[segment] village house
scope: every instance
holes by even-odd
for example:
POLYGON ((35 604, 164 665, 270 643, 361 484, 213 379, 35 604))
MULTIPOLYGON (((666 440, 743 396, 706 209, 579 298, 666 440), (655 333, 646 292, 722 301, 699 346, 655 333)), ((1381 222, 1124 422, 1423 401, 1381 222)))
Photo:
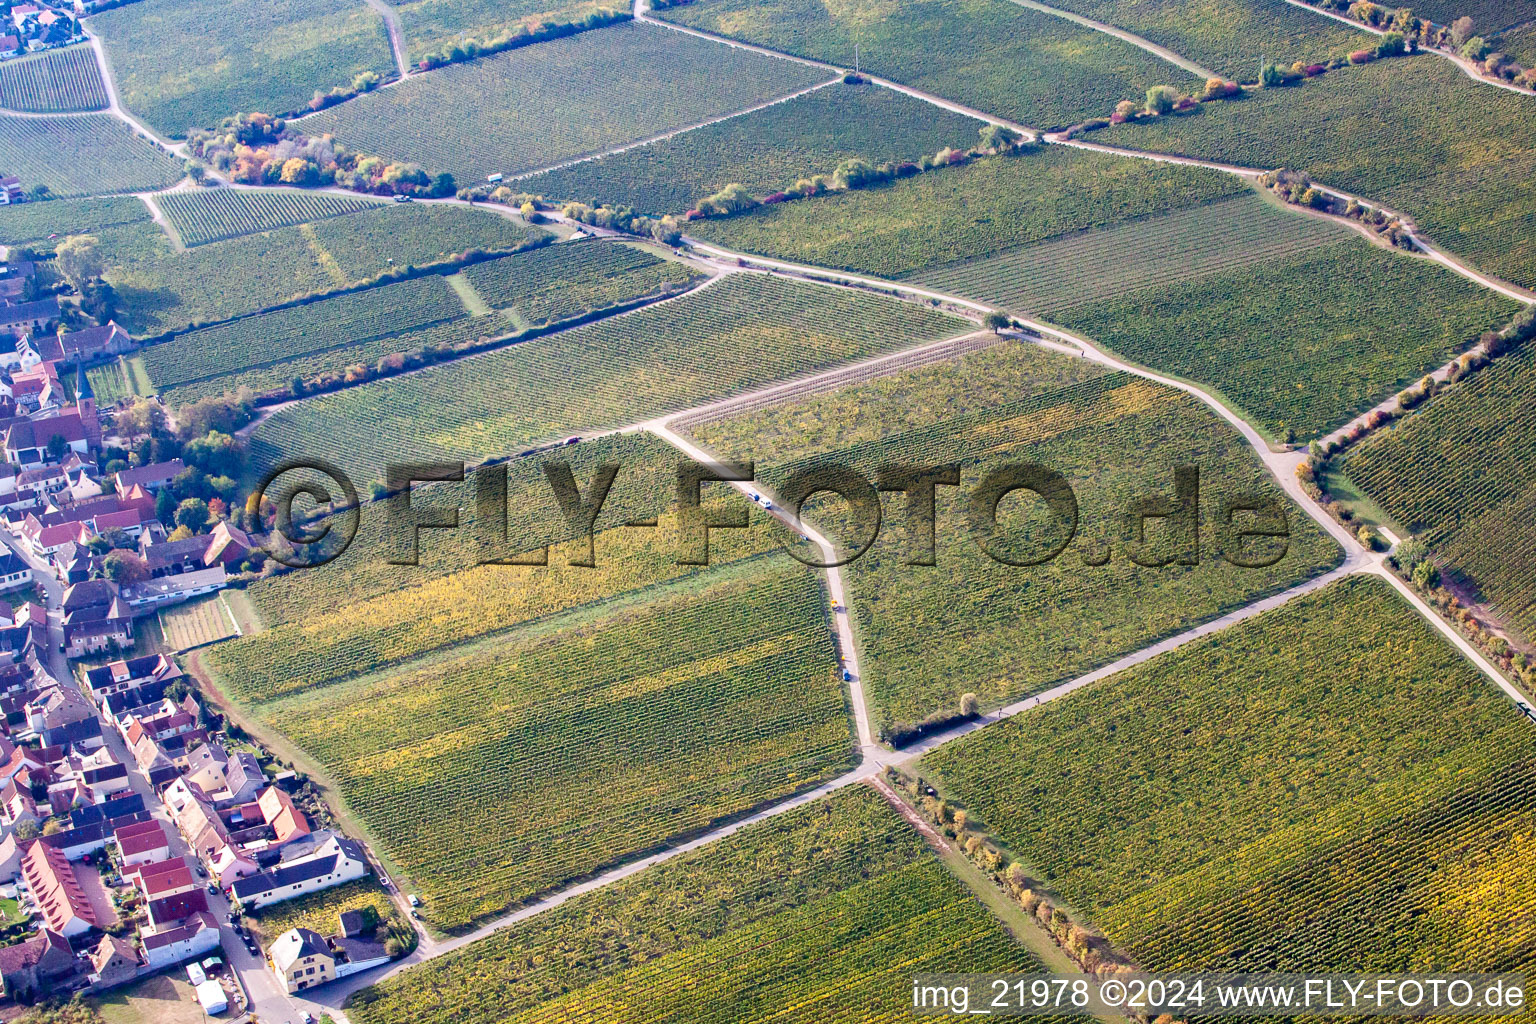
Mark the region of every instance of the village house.
POLYGON ((55 931, 43 928, 36 934, 20 943, 0 948, 0 976, 6 997, 14 1001, 41 997, 50 993, 58 983, 74 974, 76 967, 74 956, 66 939, 55 931))
POLYGON ((116 475, 116 490, 119 495, 127 496, 134 487, 141 487, 152 493, 170 484, 187 468, 180 458, 121 470, 116 475))
POLYGON ((277 866, 237 880, 231 888, 231 894, 247 911, 324 889, 363 877, 368 873, 368 865, 360 844, 338 834, 332 834, 303 856, 280 862, 277 866))
POLYGON ((99 988, 107 988, 136 978, 142 963, 137 950, 130 941, 109 934, 104 936, 89 956, 92 967, 90 981, 99 988))
POLYGON ((60 312, 57 299, 51 296, 47 298, 0 308, 0 333, 23 334, 29 335, 43 332, 45 328, 57 322, 60 312))
POLYGON ((32 840, 23 850, 22 871, 32 898, 42 914, 47 927, 68 939, 103 924, 85 893, 64 853, 38 840, 32 840))
POLYGON ((132 350, 135 345, 129 334, 112 320, 106 325, 69 332, 60 331, 53 335, 35 334, 22 341, 18 348, 20 364, 24 370, 43 362, 92 363, 132 350))
POLYGON ((159 932, 141 933, 140 938, 146 962, 152 968, 160 968, 207 954, 220 947, 220 934, 217 922, 211 914, 205 912, 191 915, 180 926, 159 932))
POLYGON ((168 859, 171 851, 170 839, 160 821, 150 820, 114 830, 114 838, 119 854, 119 860, 125 869, 139 865, 168 859))

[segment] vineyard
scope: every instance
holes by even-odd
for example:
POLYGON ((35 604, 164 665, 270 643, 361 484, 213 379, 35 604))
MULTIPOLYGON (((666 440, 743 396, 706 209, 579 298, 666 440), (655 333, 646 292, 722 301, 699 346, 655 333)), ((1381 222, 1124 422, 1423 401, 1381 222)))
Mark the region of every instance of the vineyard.
MULTIPOLYGON (((673 516, 665 516, 657 529, 637 536, 620 528, 603 531, 594 540, 599 569, 570 567, 567 560, 585 551, 580 542, 551 549, 549 567, 537 570, 496 565, 479 566, 432 579, 423 579, 407 589, 317 610, 297 621, 272 626, 243 644, 224 649, 217 659, 222 673, 239 677, 246 700, 265 701, 316 688, 455 645, 501 634, 518 625, 627 592, 661 586, 698 575, 697 568, 676 564, 680 541, 673 516)), ((711 558, 722 562, 776 548, 780 539, 767 524, 760 521, 747 537, 732 532, 712 542, 711 558)))
POLYGON ((208 597, 161 610, 158 614, 159 624, 167 645, 173 650, 180 652, 202 647, 238 635, 239 631, 220 594, 208 597))
POLYGON ((815 0, 710 0, 658 11, 662 18, 736 39, 852 68, 856 41, 860 46, 862 70, 1038 129, 1063 127, 1111 109, 1118 100, 1143 96, 1149 86, 1168 83, 1190 92, 1199 82, 1193 76, 1128 43, 1051 15, 996 0, 916 0, 898 5, 867 0, 831 5, 815 0))
POLYGON ((107 279, 118 292, 121 323, 140 335, 173 331, 248 314, 300 298, 360 283, 390 268, 440 263, 471 248, 508 252, 549 238, 541 229, 521 226, 488 210, 414 204, 402 207, 391 206, 197 246, 178 253, 158 226, 147 222, 97 231, 108 267, 107 279))
POLYGON ((265 948, 280 935, 294 927, 305 927, 324 935, 334 934, 338 926, 338 915, 347 911, 362 911, 371 906, 384 927, 392 931, 409 932, 411 925, 376 879, 370 877, 355 880, 335 887, 272 904, 260 910, 254 917, 255 926, 253 930, 259 933, 261 945, 265 948))
POLYGON ((165 194, 156 199, 186 245, 192 246, 375 208, 379 204, 370 200, 325 193, 216 189, 165 194))
POLYGON ((620 425, 846 362, 971 330, 969 322, 932 310, 873 295, 846 292, 755 274, 738 274, 672 301, 469 359, 308 401, 280 411, 251 434, 252 460, 261 467, 299 453, 331 459, 357 479, 369 480, 400 459, 477 462, 592 428, 620 425))
POLYGON ((1428 964, 1445 971, 1526 970, 1535 964, 1525 932, 1536 893, 1529 860, 1536 823, 1536 734, 1499 691, 1380 580, 1357 576, 934 752, 922 763, 1052 890, 1076 907, 1118 947, 1149 970, 1387 971, 1428 964))
POLYGON ((1407 529, 1423 537, 1448 566, 1469 577, 1483 600, 1494 605, 1499 615, 1527 636, 1536 635, 1536 541, 1530 529, 1536 468, 1528 455, 1536 440, 1536 352, 1530 345, 1502 358, 1387 431, 1378 433, 1344 458, 1344 472, 1407 529))
POLYGON ((6 239, 6 244, 39 243, 36 248, 42 249, 51 235, 89 234, 106 227, 151 220, 151 214, 143 202, 134 196, 111 196, 107 197, 58 200, 44 203, 30 203, 7 206, 0 210, 0 238, 6 239))
POLYGON ((1430 55, 1384 61, 1332 72, 1293 88, 1257 90, 1241 103, 1204 103, 1195 115, 1111 128, 1093 136, 1097 141, 1159 152, 1174 152, 1261 168, 1287 167, 1303 170, 1321 183, 1374 199, 1407 213, 1433 241, 1485 271, 1524 285, 1536 285, 1536 234, 1528 229, 1536 206, 1536 123, 1530 118, 1531 98, 1474 82, 1449 61, 1430 55))
MULTIPOLYGON (((1288 502, 1237 433, 1192 397, 1174 389, 1019 345, 1006 345, 963 357, 956 367, 930 368, 847 387, 833 404, 820 397, 790 401, 730 421, 691 428, 702 444, 725 457, 755 456, 758 478, 774 485, 792 468, 823 462, 850 466, 872 478, 877 466, 960 464, 962 489, 939 488, 936 566, 914 567, 894 495, 878 541, 844 571, 852 590, 848 604, 860 634, 865 693, 878 720, 888 728, 954 709, 968 691, 988 706, 1027 696, 1324 571, 1339 562, 1339 549, 1288 502), (1036 462, 1066 476, 1075 491, 1080 516, 1075 539, 1056 560, 1032 567, 1003 565, 981 551, 967 526, 962 493, 998 465, 1016 461, 1036 462), (1200 472, 1201 527, 1198 565, 1135 565, 1122 513, 1138 496, 1173 495, 1175 465, 1196 464, 1200 472), (1289 541, 1249 540, 1236 553, 1216 530, 1222 498, 1241 493, 1269 495, 1287 511, 1289 541), (1279 558, 1267 568, 1239 568, 1222 559, 1223 551, 1252 561, 1279 558)), ((1012 499, 998 513, 1004 529, 1021 533, 1020 554, 1040 555, 1062 540, 1061 530, 1038 503, 1012 499)), ((1177 555, 1174 531, 1153 525, 1138 558, 1154 563, 1177 555)))
POLYGON ((660 291, 665 286, 683 285, 693 276, 686 265, 659 258, 636 247, 594 240, 551 246, 469 267, 463 273, 478 294, 494 307, 503 311, 523 327, 544 325, 605 308, 660 291))
POLYGON ((1436 264, 1378 248, 1351 236, 1326 247, 1248 265, 1239 270, 1160 288, 1154 303, 1145 293, 1080 308, 1060 317, 1058 321, 1126 357, 1159 370, 1208 383, 1275 437, 1304 439, 1323 434, 1379 403, 1477 341, 1480 332, 1502 326, 1520 306, 1436 264))
POLYGON ((1025 155, 981 159, 967 165, 928 172, 882 188, 843 192, 772 206, 732 218, 691 222, 688 233, 730 248, 800 262, 898 278, 941 265, 979 259, 1060 234, 1108 225, 1247 192, 1240 179, 1218 172, 1051 146, 1025 155))
POLYGON ((469 344, 486 344, 507 336, 507 324, 500 316, 459 317, 426 327, 378 337, 258 366, 239 369, 226 374, 168 388, 160 392, 163 401, 172 407, 208 397, 215 397, 247 388, 258 394, 290 390, 295 379, 307 380, 326 374, 345 375, 348 370, 358 366, 372 369, 385 357, 440 347, 454 347, 469 344))
POLYGON ((592 12, 624 6, 608 0, 461 0, 389 0, 397 12, 402 26, 408 61, 415 63, 428 54, 462 42, 465 37, 481 42, 515 30, 520 25, 532 29, 541 23, 567 23, 578 22, 592 12))
POLYGON ((1039 972, 1042 968, 924 848, 916 832, 869 788, 856 786, 748 828, 720 842, 589 894, 364 990, 346 1012, 358 1024, 388 1024, 408 1018, 421 1024, 501 1024, 505 1021, 815 1021, 893 1021, 909 1019, 910 975, 930 970, 1039 972))
POLYGON ((105 408, 125 399, 133 398, 134 393, 125 374, 125 367, 118 357, 107 363, 87 369, 86 373, 99 406, 105 408))
POLYGON ((617 154, 539 175, 522 182, 526 190, 549 197, 627 205, 651 214, 682 213, 730 183, 742 183, 758 197, 786 188, 815 173, 830 174, 843 159, 862 158, 873 164, 889 161, 914 160, 947 147, 962 149, 975 145, 979 122, 890 89, 872 85, 831 86, 764 109, 617 154))
POLYGON ((1416 13, 1442 24, 1449 24, 1458 17, 1467 16, 1472 17, 1476 31, 1490 37, 1498 29, 1536 20, 1536 4, 1528 0, 1431 0, 1416 9, 1416 13))
MULTIPOLYGON (((474 475, 464 484, 439 484, 434 488, 450 495, 439 500, 463 506, 460 530, 428 533, 419 548, 419 566, 392 565, 386 559, 397 537, 382 514, 363 515, 355 540, 341 556, 323 566, 261 579, 246 592, 267 627, 308 621, 350 604, 396 595, 406 602, 418 599, 410 589, 473 568, 485 553, 475 545, 474 475)), ((648 434, 628 434, 592 439, 549 456, 568 462, 577 481, 589 481, 599 463, 618 463, 624 468, 616 477, 595 526, 598 531, 611 531, 629 521, 656 516, 675 502, 676 450, 648 434)), ((569 531, 543 472, 544 457, 513 458, 507 465, 508 529, 512 549, 523 551, 568 539, 569 531)), ((612 553, 606 543, 596 551, 598 567, 605 573, 612 553)), ((550 561, 559 562, 563 552, 554 549, 550 561)), ((605 537, 623 537, 624 533, 608 532, 605 537)))
POLYGON ((1235 81, 1252 81, 1257 74, 1257 57, 1287 66, 1300 59, 1303 63, 1324 62, 1332 56, 1375 45, 1375 39, 1362 29, 1353 29, 1280 0, 1152 0, 1057 0, 1051 5, 1128 30, 1235 81))
POLYGON ((8 174, 20 177, 28 188, 45 185, 54 198, 154 189, 171 185, 183 176, 181 161, 162 152, 154 144, 134 133, 127 125, 107 113, 102 115, 47 118, 0 115, 0 165, 8 174))
POLYGON ((241 643, 215 648, 207 661, 231 696, 322 764, 347 803, 426 897, 425 916, 440 928, 458 930, 549 888, 818 781, 848 766, 853 748, 819 583, 812 573, 780 554, 720 567, 682 586, 538 619, 487 644, 470 644, 385 672, 269 701, 266 691, 252 689, 229 657, 241 643))
POLYGON ((1348 237, 1346 230, 1325 220, 1291 214, 1258 196, 1240 195, 1103 228, 1087 230, 978 260, 934 268, 911 276, 911 282, 952 294, 972 297, 1016 312, 1048 316, 1133 293, 1141 288, 1177 286, 1237 270, 1260 261, 1297 254, 1348 237))
POLYGON ((296 357, 339 349, 465 317, 461 302, 440 276, 433 275, 342 295, 185 334, 163 344, 147 347, 143 353, 144 365, 156 389, 161 391, 269 366, 296 357))
POLYGON ((92 49, 88 46, 76 46, 46 52, 39 55, 0 63, 0 106, 9 110, 44 113, 58 113, 101 110, 109 107, 108 99, 92 49))
POLYGON ((122 104, 164 135, 182 138, 190 127, 211 128, 236 112, 257 111, 280 115, 303 109, 315 93, 350 84, 358 72, 394 73, 395 67, 382 20, 364 4, 345 0, 266 0, 259 18, 246 9, 210 0, 140 0, 93 16, 91 23, 106 49, 122 104))
POLYGON ((513 175, 726 114, 826 79, 825 72, 716 44, 657 27, 627 23, 508 51, 488 58, 453 65, 321 113, 303 122, 312 133, 330 133, 350 147, 417 162, 435 172, 447 171, 466 183, 500 171, 513 175))

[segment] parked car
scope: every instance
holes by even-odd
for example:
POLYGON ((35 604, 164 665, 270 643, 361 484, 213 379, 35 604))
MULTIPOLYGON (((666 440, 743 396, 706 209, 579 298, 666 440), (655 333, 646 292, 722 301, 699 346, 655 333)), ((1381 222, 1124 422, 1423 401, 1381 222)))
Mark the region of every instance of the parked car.
POLYGON ((410 894, 408 897, 408 901, 411 907, 415 908, 421 906, 421 902, 419 898, 416 894, 410 894))
POLYGON ((402 194, 398 194, 394 197, 394 201, 398 203, 407 203, 412 201, 412 196, 402 194))

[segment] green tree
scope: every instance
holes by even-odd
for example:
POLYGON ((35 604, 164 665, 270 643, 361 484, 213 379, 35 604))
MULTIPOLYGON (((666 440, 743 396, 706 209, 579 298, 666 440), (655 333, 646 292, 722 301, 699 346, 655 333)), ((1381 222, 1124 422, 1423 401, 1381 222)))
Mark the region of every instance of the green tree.
POLYGON ((1146 110, 1150 113, 1162 115, 1171 112, 1180 97, 1179 91, 1172 86, 1160 85, 1149 88, 1146 95, 1146 110))
POLYGON ((82 290, 88 280, 100 277, 106 267, 99 251, 97 237, 88 235, 71 235, 56 247, 56 267, 66 280, 78 291, 82 290))
POLYGON ((184 499, 176 508, 173 521, 180 527, 185 527, 194 533, 199 532, 207 526, 209 521, 209 509, 207 503, 200 498, 193 498, 184 499))
POLYGON ((62 435, 54 433, 49 439, 46 446, 48 452, 52 460, 56 462, 61 461, 69 447, 68 443, 62 435))
POLYGON ((983 320, 984 327, 996 333, 1011 325, 1011 319, 1005 314, 997 311, 993 311, 986 314, 983 320))
POLYGON ((169 488, 163 488, 156 494, 155 503, 155 515, 164 525, 171 525, 177 510, 177 504, 174 496, 169 488))
POLYGON ((102 563, 103 574, 109 580, 120 585, 137 583, 149 578, 150 573, 143 559, 131 551, 115 550, 107 554, 102 563))

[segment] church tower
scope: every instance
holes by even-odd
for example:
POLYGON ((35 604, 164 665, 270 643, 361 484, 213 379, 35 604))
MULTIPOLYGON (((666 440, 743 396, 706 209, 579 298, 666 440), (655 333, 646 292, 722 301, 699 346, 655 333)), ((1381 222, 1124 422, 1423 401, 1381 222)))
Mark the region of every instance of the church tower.
POLYGON ((88 442, 93 450, 101 447, 102 436, 93 393, 87 377, 84 372, 83 359, 76 362, 77 371, 75 385, 75 406, 88 442))

